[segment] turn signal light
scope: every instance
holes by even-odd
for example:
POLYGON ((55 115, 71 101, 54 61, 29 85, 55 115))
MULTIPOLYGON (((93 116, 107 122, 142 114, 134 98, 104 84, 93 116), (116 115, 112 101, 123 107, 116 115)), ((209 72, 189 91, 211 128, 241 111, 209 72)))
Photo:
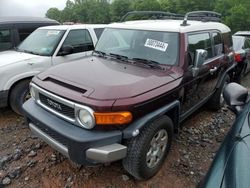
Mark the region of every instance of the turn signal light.
POLYGON ((96 113, 96 112, 94 113, 96 124, 106 125, 109 124, 126 124, 131 122, 132 120, 132 114, 129 112, 122 112, 106 113, 96 113))

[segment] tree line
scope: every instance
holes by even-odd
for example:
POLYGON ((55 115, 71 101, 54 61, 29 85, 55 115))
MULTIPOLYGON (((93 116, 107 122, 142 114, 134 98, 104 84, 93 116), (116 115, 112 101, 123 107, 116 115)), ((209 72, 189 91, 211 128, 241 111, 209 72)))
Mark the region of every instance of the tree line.
POLYGON ((123 15, 130 11, 135 11, 133 10, 141 11, 141 10, 145 11, 149 10, 154 11, 163 11, 182 14, 185 14, 186 12, 198 10, 207 10, 214 11, 218 12, 222 14, 222 21, 231 28, 233 32, 241 30, 250 30, 250 17, 248 12, 250 9, 250 0, 183 0, 67 0, 65 7, 62 11, 56 8, 51 8, 46 12, 46 17, 57 20, 62 23, 64 22, 85 23, 107 23, 119 21, 123 15))

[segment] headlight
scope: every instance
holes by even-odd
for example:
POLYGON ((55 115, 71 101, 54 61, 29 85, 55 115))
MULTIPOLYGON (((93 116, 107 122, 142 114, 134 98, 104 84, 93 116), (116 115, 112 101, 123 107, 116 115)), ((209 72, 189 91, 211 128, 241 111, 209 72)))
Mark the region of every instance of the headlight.
POLYGON ((95 126, 95 122, 94 118, 93 113, 91 110, 85 109, 80 109, 78 112, 78 118, 80 123, 83 127, 87 129, 91 129, 95 126))
POLYGON ((30 94, 33 99, 36 99, 36 93, 34 87, 30 86, 30 94))

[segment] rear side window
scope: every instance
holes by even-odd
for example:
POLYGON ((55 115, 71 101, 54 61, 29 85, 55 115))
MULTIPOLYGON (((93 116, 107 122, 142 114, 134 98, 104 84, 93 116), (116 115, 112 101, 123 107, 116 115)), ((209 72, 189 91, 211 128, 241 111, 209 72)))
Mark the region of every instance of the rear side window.
POLYGON ((0 29, 0 51, 7 50, 12 48, 11 34, 10 30, 4 29, 0 29))
POLYGON ((99 39, 104 29, 105 28, 95 28, 94 31, 97 37, 97 39, 99 39))
POLYGON ((249 49, 250 47, 250 38, 246 38, 244 45, 244 49, 249 49))
POLYGON ((222 54, 223 52, 223 46, 222 39, 220 33, 216 32, 213 32, 212 35, 214 43, 214 56, 217 56, 222 54))
POLYGON ((23 29, 18 29, 18 30, 20 41, 22 41, 33 32, 36 28, 21 28, 23 29))
POLYGON ((88 31, 86 30, 71 30, 68 35, 63 44, 63 46, 72 46, 74 50, 73 49, 73 53, 78 53, 88 51, 90 51, 94 49, 94 45, 93 44, 92 39, 88 31))
POLYGON ((211 58, 212 56, 212 45, 209 33, 198 33, 196 34, 192 34, 188 35, 188 43, 189 55, 191 59, 192 64, 193 63, 195 55, 196 50, 198 49, 202 49, 207 50, 208 54, 207 58, 211 58))

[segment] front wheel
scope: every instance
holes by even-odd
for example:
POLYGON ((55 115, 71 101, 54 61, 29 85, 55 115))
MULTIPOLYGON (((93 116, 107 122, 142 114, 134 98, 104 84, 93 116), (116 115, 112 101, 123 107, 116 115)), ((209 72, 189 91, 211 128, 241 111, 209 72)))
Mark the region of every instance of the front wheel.
POLYGON ((23 80, 16 84, 12 90, 11 91, 9 101, 11 107, 13 111, 17 113, 18 114, 22 115, 22 106, 24 102, 30 98, 29 90, 29 86, 30 80, 23 80))
POLYGON ((128 153, 127 157, 123 161, 123 166, 127 172, 128 172, 137 179, 142 180, 148 179, 153 176, 158 172, 162 165, 170 148, 172 140, 173 134, 173 124, 170 118, 166 116, 164 116, 147 125, 146 125, 138 136, 132 139, 128 143, 128 153))

